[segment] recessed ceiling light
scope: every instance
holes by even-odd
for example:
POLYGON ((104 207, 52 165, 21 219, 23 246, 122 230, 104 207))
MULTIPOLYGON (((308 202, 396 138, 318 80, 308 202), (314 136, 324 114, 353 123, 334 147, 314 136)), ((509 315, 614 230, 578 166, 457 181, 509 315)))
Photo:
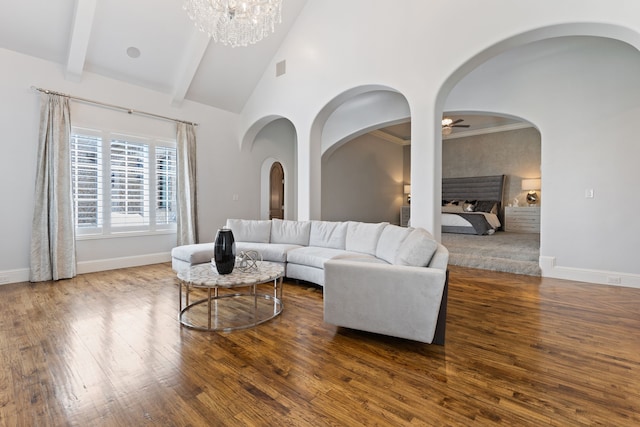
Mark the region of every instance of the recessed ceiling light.
POLYGON ((126 51, 127 55, 131 58, 137 58, 139 57, 141 53, 139 49, 135 47, 131 46, 132 47, 128 47, 126 51))

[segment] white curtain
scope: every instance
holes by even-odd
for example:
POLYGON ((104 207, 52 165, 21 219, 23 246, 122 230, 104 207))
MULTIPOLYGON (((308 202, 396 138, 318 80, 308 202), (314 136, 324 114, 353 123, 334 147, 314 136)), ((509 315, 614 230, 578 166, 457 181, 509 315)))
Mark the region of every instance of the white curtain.
POLYGON ((42 93, 41 98, 40 129, 35 189, 35 204, 32 225, 30 268, 30 281, 34 282, 70 278, 76 276, 76 259, 71 170, 70 137, 70 118, 69 101, 67 97, 42 93))
POLYGON ((197 203, 196 180, 196 142, 195 129, 194 125, 181 122, 177 124, 177 241, 177 245, 196 244, 198 240, 197 231, 197 203))

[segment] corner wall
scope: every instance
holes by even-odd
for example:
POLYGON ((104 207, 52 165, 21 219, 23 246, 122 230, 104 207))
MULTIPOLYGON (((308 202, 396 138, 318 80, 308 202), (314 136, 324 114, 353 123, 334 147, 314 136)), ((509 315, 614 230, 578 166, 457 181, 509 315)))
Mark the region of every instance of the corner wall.
POLYGON ((388 222, 399 225, 399 214, 403 199, 403 146, 385 141, 368 134, 366 134, 346 143, 322 161, 322 220, 343 221, 350 220, 368 222, 388 222))
MULTIPOLYGON (((202 241, 212 241, 218 226, 223 225, 227 217, 252 214, 259 215, 259 186, 237 177, 239 171, 251 169, 255 163, 250 153, 240 153, 237 141, 238 115, 187 101, 179 108, 171 107, 171 100, 164 94, 84 72, 82 82, 65 81, 63 67, 53 63, 0 48, 0 61, 3 65, 3 77, 0 81, 0 128, 2 132, 0 143, 4 154, 0 158, 0 191, 4 205, 0 212, 0 284, 28 280, 31 226, 39 121, 40 96, 31 86, 41 87, 85 98, 199 123, 197 134, 199 235, 202 241), (238 202, 233 200, 234 193, 239 195, 238 202)), ((78 269, 80 273, 168 261, 170 250, 176 244, 175 234, 152 234, 146 235, 79 241, 77 247, 78 269)), ((175 124, 166 122, 71 102, 71 118, 74 125, 95 125, 143 135, 148 134, 175 139, 175 124)))

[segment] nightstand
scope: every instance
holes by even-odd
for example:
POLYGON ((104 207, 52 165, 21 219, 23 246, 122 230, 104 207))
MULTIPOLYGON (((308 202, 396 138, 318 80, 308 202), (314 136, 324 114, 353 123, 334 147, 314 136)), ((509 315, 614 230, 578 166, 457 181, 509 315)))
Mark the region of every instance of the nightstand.
POLYGON ((401 207, 400 216, 400 226, 405 227, 407 227, 409 223, 410 217, 410 206, 403 206, 401 207))
POLYGON ((540 207, 505 207, 505 231, 513 232, 532 233, 540 233, 540 207))

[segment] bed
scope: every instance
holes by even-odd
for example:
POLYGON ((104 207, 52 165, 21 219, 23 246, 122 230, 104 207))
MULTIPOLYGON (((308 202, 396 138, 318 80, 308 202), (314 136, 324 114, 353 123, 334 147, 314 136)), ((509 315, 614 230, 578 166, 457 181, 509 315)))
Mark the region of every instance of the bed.
POLYGON ((442 232, 447 233, 490 235, 501 228, 504 216, 503 199, 506 175, 495 175, 493 176, 450 178, 443 178, 442 185, 442 215, 441 220, 442 232))

